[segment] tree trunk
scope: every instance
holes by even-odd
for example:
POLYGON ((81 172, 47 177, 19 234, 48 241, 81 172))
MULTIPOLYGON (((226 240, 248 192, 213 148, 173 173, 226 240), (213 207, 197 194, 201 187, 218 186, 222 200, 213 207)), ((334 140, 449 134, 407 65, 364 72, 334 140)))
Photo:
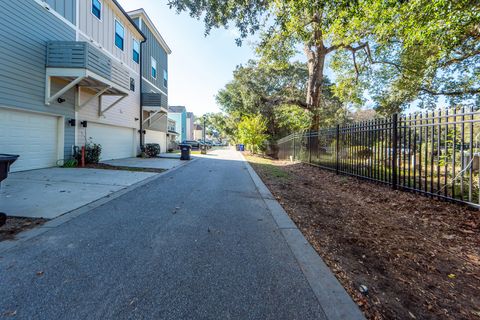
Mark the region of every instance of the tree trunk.
POLYGON ((313 115, 312 119, 311 130, 317 131, 319 128, 319 109, 321 108, 322 94, 322 88, 324 75, 325 59, 327 54, 327 50, 322 43, 320 45, 316 46, 314 51, 309 45, 305 45, 304 50, 307 57, 307 64, 309 73, 307 87, 307 107, 313 115))

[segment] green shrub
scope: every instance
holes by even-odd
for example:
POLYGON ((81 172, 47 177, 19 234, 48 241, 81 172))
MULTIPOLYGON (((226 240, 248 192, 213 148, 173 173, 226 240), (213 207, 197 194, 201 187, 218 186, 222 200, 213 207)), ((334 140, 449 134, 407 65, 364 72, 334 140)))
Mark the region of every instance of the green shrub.
POLYGON ((152 158, 157 157, 160 153, 160 146, 159 144, 149 143, 150 144, 145 144, 144 149, 144 153, 145 153, 147 157, 152 158))
POLYGON ((102 149, 101 145, 91 142, 89 142, 89 143, 85 145, 85 162, 88 164, 95 164, 99 163, 102 149))

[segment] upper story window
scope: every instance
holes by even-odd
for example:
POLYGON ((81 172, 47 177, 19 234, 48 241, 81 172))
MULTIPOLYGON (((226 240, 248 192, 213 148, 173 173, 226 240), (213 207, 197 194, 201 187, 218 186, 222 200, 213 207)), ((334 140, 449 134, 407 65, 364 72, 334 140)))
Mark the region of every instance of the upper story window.
POLYGON ((124 45, 125 31, 124 27, 119 21, 115 20, 115 44, 119 49, 124 50, 124 45))
POLYGON ((134 61, 138 64, 140 60, 140 44, 138 40, 133 39, 133 61, 134 61))
POLYGON ((157 62, 152 56, 151 61, 151 74, 154 79, 158 78, 157 77, 157 62))
POLYGON ((102 2, 99 0, 92 0, 91 3, 92 7, 91 11, 94 16, 95 16, 100 20, 101 20, 102 8, 102 2))
POLYGON ((167 70, 164 70, 163 75, 163 84, 166 89, 168 85, 168 74, 167 70))

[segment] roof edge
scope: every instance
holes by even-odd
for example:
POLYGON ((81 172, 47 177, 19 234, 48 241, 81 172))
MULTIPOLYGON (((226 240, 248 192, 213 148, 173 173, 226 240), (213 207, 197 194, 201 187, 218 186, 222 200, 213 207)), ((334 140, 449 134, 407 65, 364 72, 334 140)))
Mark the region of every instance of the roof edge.
POLYGON ((123 8, 118 2, 117 0, 112 0, 112 1, 118 8, 122 13, 129 21, 133 26, 146 41, 147 39, 147 38, 140 28, 137 26, 131 17, 123 8))
POLYGON ((142 8, 138 8, 140 9, 133 10, 126 13, 130 15, 130 17, 143 17, 151 30, 156 37, 160 44, 165 50, 167 54, 171 54, 172 52, 171 48, 168 45, 159 31, 156 26, 150 18, 146 11, 142 8))

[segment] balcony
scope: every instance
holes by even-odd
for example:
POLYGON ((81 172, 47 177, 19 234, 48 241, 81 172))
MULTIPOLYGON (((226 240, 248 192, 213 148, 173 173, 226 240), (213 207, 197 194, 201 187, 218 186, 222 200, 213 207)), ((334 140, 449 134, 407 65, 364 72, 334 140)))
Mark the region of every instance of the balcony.
POLYGON ((96 91, 94 97, 76 107, 81 108, 94 98, 100 98, 104 95, 116 96, 120 96, 120 99, 109 106, 105 109, 100 108, 99 113, 100 115, 112 107, 129 94, 130 86, 130 77, 129 70, 123 65, 107 55, 106 53, 87 42, 63 41, 56 41, 47 43, 46 72, 46 86, 45 103, 48 105, 70 89, 76 86, 96 91), (56 93, 52 95, 51 90, 51 78, 57 78, 65 80, 69 83, 56 93))
POLYGON ((141 96, 142 102, 142 106, 147 107, 162 107, 166 108, 168 103, 167 100, 167 96, 161 93, 142 93, 142 98, 141 96))

